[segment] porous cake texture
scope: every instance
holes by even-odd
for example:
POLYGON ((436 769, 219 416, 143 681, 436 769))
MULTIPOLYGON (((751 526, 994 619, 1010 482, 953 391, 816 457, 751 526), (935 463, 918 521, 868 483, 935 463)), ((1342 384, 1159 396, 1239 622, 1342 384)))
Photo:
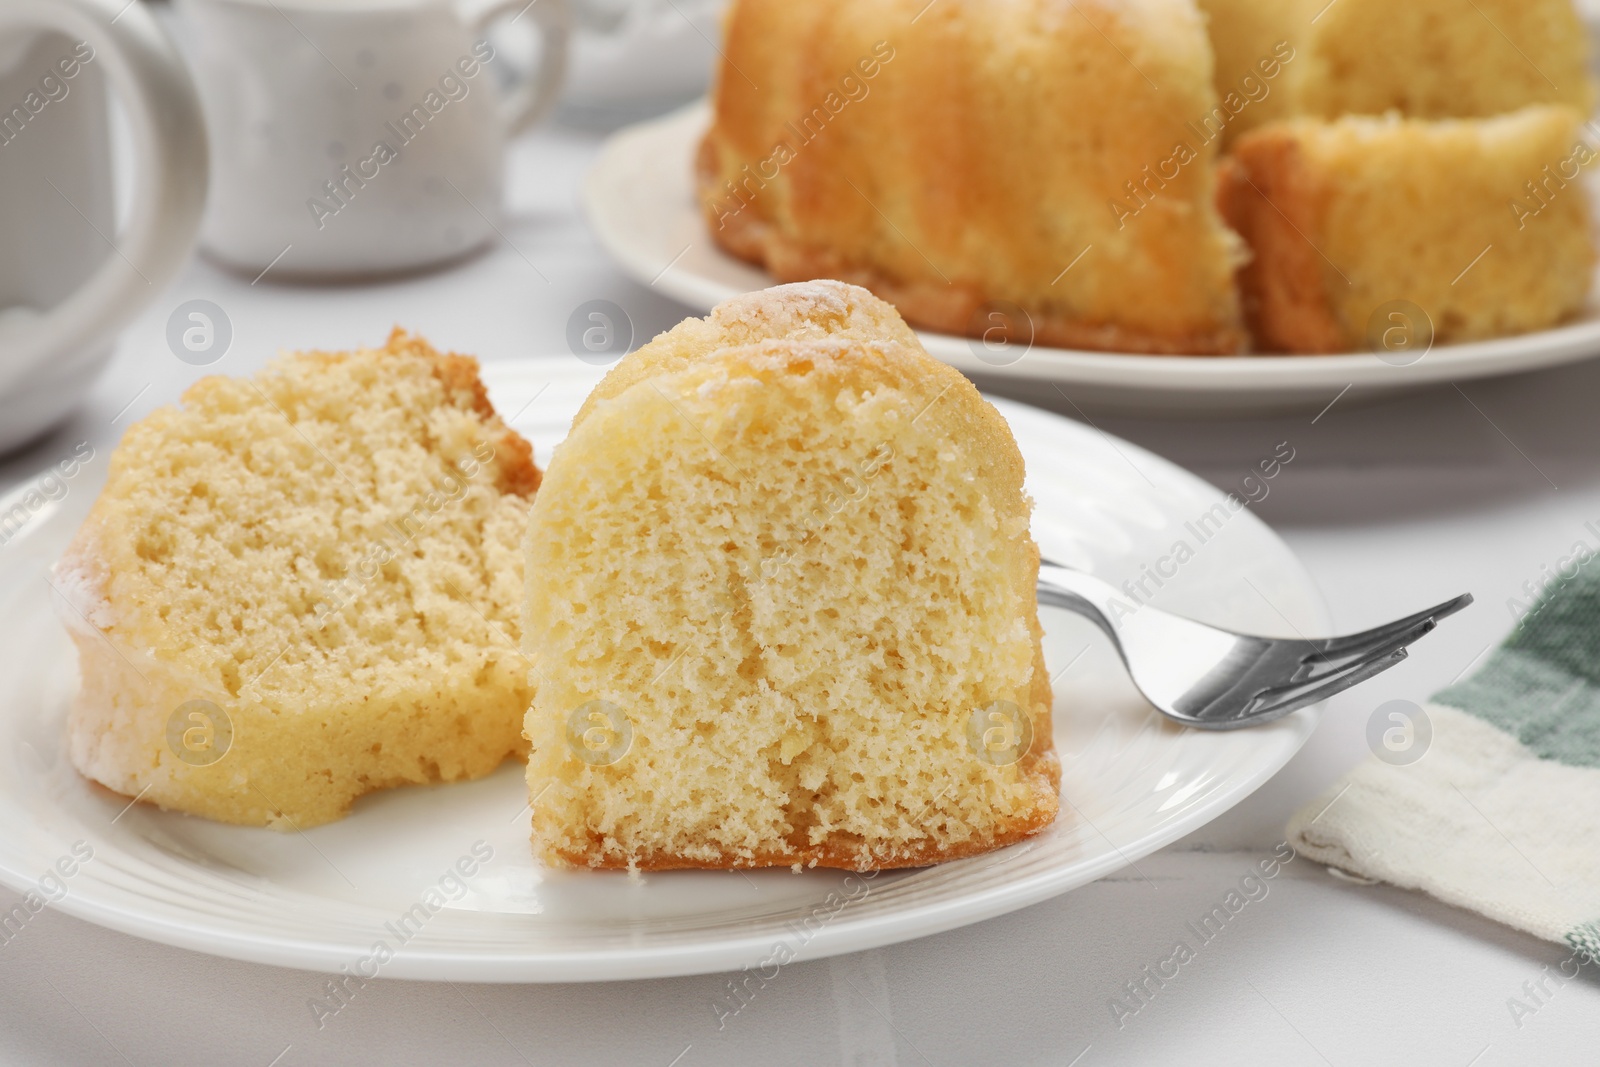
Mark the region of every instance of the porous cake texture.
POLYGON ((363 793, 395 785, 460 780, 484 775, 524 747, 519 731, 530 693, 520 652, 521 541, 529 501, 541 478, 528 445, 494 414, 471 358, 442 354, 397 330, 382 349, 282 356, 254 380, 210 377, 189 388, 179 406, 160 409, 129 429, 111 460, 108 484, 55 571, 84 679, 68 720, 70 759, 85 776, 141 801, 233 823, 294 829, 338 819, 363 793))
POLYGON ((1211 46, 1193 0, 847 0, 735 0, 727 17, 724 53, 713 94, 713 121, 697 159, 699 195, 711 234, 721 247, 787 281, 826 276, 857 283, 890 301, 917 326, 954 333, 1077 348, 1182 354, 1234 353, 1244 341, 1232 277, 1240 249, 1214 208, 1216 139, 1202 125, 1216 105, 1211 46))
POLYGON ((1222 0, 1200 0, 1216 51, 1216 89, 1231 118, 1227 140, 1275 118, 1295 116, 1334 118, 1347 114, 1380 115, 1390 111, 1418 118, 1487 117, 1541 103, 1564 103, 1588 113, 1595 103, 1594 83, 1588 69, 1589 36, 1572 0, 1222 0), (1266 77, 1263 62, 1281 61, 1282 76, 1266 77))
POLYGON ((893 309, 860 288, 818 281, 738 297, 668 332, 621 361, 595 391, 552 458, 528 528, 526 646, 537 688, 526 722, 535 850, 553 865, 638 869, 812 865, 864 869, 920 865, 988 850, 1038 832, 1056 816, 1059 773, 1034 594, 1039 556, 1031 537, 1021 458, 1005 422, 961 375, 928 357, 893 309))
POLYGON ((1595 256, 1587 182, 1597 153, 1581 139, 1581 114, 1566 105, 1538 105, 1490 119, 1428 121, 1390 117, 1347 117, 1336 121, 1296 120, 1268 125, 1239 139, 1224 173, 1221 201, 1232 226, 1246 238, 1254 255, 1239 275, 1251 328, 1262 350, 1313 354, 1409 346, 1410 333, 1424 330, 1433 342, 1462 341, 1544 329, 1580 311, 1591 285, 1595 256))

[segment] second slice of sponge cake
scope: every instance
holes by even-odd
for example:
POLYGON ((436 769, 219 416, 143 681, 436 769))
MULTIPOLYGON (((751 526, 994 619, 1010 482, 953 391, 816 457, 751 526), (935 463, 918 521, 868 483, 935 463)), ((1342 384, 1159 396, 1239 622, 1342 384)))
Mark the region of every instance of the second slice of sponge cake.
POLYGON ((1029 534, 1022 461, 1006 423, 961 375, 927 356, 893 309, 858 287, 816 281, 738 297, 627 356, 600 385, 553 456, 528 529, 526 643, 538 692, 527 717, 534 842, 543 859, 559 865, 642 868, 819 865, 863 869, 919 865, 991 849, 1039 831, 1056 816, 1058 775, 1035 601, 1038 552, 1029 534))
POLYGON ((383 348, 285 355, 254 379, 209 377, 189 387, 180 406, 162 408, 130 428, 113 456, 108 483, 56 569, 54 584, 69 600, 62 610, 78 648, 83 682, 68 720, 71 762, 85 776, 143 802, 233 823, 300 829, 342 817, 357 796, 387 786, 480 778, 523 747, 519 726, 530 695, 517 646, 521 589, 520 539, 539 476, 529 445, 494 414, 472 358, 441 353, 398 330, 383 348))

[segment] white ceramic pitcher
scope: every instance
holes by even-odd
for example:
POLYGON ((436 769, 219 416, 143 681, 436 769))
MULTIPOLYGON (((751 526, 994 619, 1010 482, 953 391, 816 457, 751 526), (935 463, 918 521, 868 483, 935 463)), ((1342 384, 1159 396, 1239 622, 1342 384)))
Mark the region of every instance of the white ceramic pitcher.
POLYGON ((204 129, 196 92, 177 51, 143 5, 122 0, 0 0, 0 452, 17 446, 42 433, 74 407, 109 356, 115 336, 171 280, 193 247, 206 194, 207 164, 204 129), (119 232, 114 215, 107 85, 125 105, 136 154, 131 212, 119 232))

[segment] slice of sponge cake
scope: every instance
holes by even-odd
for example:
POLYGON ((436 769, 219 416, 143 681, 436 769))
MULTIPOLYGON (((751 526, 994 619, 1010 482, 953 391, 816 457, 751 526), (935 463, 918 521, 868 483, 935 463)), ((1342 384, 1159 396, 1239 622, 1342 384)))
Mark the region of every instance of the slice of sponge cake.
POLYGON ((529 693, 520 652, 521 539, 529 500, 540 480, 528 445, 494 414, 470 358, 442 354, 397 330, 383 349, 284 356, 254 380, 208 377, 187 390, 181 406, 162 409, 130 428, 112 459, 108 485, 55 571, 84 676, 68 725, 71 758, 80 772, 129 797, 227 822, 297 829, 342 817, 356 797, 382 787, 480 777, 523 748, 519 730, 529 693))
POLYGON ((538 686, 527 720, 534 842, 543 859, 559 865, 642 868, 819 865, 862 869, 919 865, 994 848, 1039 831, 1056 816, 1058 775, 1035 601, 1038 551, 1031 539, 1022 460, 1005 422, 960 374, 928 357, 894 310, 858 287, 814 281, 735 298, 624 358, 595 392, 553 457, 528 527, 526 644, 538 686))
POLYGON ((1595 258, 1586 174, 1600 156, 1580 139, 1580 114, 1565 106, 1536 106, 1490 120, 1430 120, 1349 117, 1330 123, 1307 119, 1272 124, 1240 138, 1224 174, 1220 196, 1225 216, 1251 246, 1253 258, 1240 275, 1246 311, 1259 347, 1272 352, 1325 353, 1408 346, 1427 340, 1462 341, 1544 329, 1579 311, 1589 290, 1595 258))

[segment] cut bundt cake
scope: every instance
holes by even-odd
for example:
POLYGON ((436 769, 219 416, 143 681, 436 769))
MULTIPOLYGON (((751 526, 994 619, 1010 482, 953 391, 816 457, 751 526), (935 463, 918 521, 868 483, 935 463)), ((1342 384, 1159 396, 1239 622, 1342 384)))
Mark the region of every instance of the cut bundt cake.
POLYGON ((959 334, 1088 349, 1185 354, 1234 353, 1244 340, 1232 278, 1239 247, 1213 207, 1215 145, 1189 127, 1215 107, 1210 44, 1193 0, 940 0, 813 0, 735 0, 727 16, 724 52, 713 95, 713 121, 697 159, 699 196, 711 234, 723 250, 767 268, 780 282, 831 276, 864 285, 921 327, 959 334))
POLYGON ((1581 115, 1569 107, 1542 105, 1488 120, 1427 120, 1349 117, 1333 122, 1297 120, 1262 127, 1237 141, 1220 194, 1226 216, 1252 247, 1253 257, 1240 275, 1247 313, 1259 347, 1273 352, 1316 353, 1405 348, 1424 332, 1435 342, 1461 341, 1547 328, 1580 310, 1589 291, 1595 259, 1589 199, 1581 172, 1597 155, 1580 137, 1581 115))
POLYGON ((859 287, 815 281, 737 297, 625 357, 599 386, 552 457, 528 529, 526 644, 537 688, 526 722, 535 850, 553 865, 643 869, 799 865, 870 869, 920 865, 995 848, 1039 831, 1057 815, 1059 774, 1035 601, 1038 551, 1030 537, 1022 460, 1005 422, 962 376, 926 355, 894 310, 859 287))
POLYGON ((1380 115, 1390 111, 1421 118, 1487 117, 1539 103, 1565 103, 1588 113, 1596 99, 1588 65, 1588 33, 1571 0, 1336 0, 1198 0, 1207 17, 1217 56, 1216 87, 1230 138, 1271 120, 1294 116, 1334 118, 1347 114, 1380 115))
POLYGON ((181 406, 161 409, 129 429, 111 460, 108 484, 54 573, 80 659, 82 687, 69 715, 69 754, 78 771, 120 793, 167 808, 237 823, 298 829, 340 818, 358 795, 388 786, 477 778, 523 749, 521 722, 530 694, 520 653, 521 543, 528 503, 541 478, 527 443, 495 416, 471 358, 442 354, 397 330, 383 349, 282 356, 255 380, 208 377, 186 391, 181 406))

